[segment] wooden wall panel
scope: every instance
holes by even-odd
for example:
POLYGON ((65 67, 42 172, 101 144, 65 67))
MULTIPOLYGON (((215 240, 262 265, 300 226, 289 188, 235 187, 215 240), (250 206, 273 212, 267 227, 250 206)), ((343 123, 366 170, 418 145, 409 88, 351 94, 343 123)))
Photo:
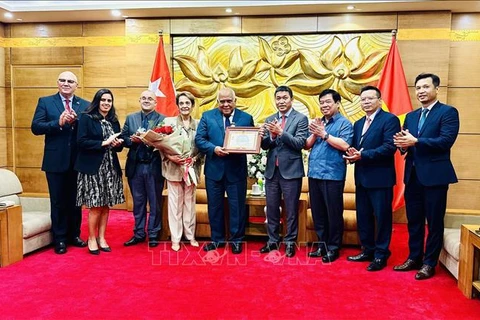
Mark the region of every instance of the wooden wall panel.
POLYGON ((7 148, 8 144, 7 133, 7 129, 3 127, 0 127, 0 167, 5 167, 8 165, 7 156, 7 148))
POLYGON ((242 19, 239 17, 228 17, 226 18, 198 19, 172 19, 170 27, 171 29, 171 34, 199 34, 197 33, 206 34, 228 34, 237 33, 237 34, 242 32, 242 19))
POLYGON ((6 68, 5 59, 5 53, 6 49, 0 47, 0 87, 5 87, 5 66, 6 68))
POLYGON ((83 30, 83 24, 80 22, 76 22, 70 23, 65 22, 61 23, 33 23, 11 24, 11 38, 23 38, 40 37, 44 38, 55 37, 78 37, 82 36, 83 30))
POLYGON ((58 89, 51 88, 53 89, 14 89, 15 120, 15 127, 20 128, 30 128, 33 117, 39 98, 57 93, 58 89))
POLYGON ((480 105, 480 88, 448 88, 448 104, 455 106, 459 110, 460 124, 460 133, 475 133, 480 134, 480 112, 478 107, 476 107, 480 105))
POLYGON ((243 17, 241 21, 241 32, 245 34, 252 33, 258 34, 259 33, 281 33, 283 34, 288 33, 311 32, 317 32, 317 16, 309 16, 307 17, 243 17))
POLYGON ((469 179, 480 180, 480 170, 478 170, 478 166, 477 162, 480 157, 480 149, 476 146, 480 145, 480 135, 468 135, 462 134, 458 136, 458 137, 452 149, 451 156, 452 162, 455 168, 457 175, 458 179, 469 179))
POLYGON ((126 87, 125 72, 126 61, 125 52, 125 47, 116 47, 85 47, 84 50, 85 59, 84 64, 84 85, 90 87, 126 87))
POLYGON ((44 135, 36 136, 31 132, 30 128, 16 128, 15 131, 15 141, 14 141, 16 150, 15 155, 15 165, 18 167, 23 167, 40 168, 42 163, 44 148, 44 135))
POLYGON ((125 34, 129 36, 137 35, 150 34, 157 34, 161 29, 164 34, 171 34, 170 23, 170 19, 125 19, 125 34))
POLYGON ((317 31, 321 32, 356 31, 394 30, 392 29, 397 29, 397 14, 393 13, 377 14, 353 14, 331 15, 326 15, 318 16, 318 24, 317 31))
POLYGON ((463 41, 465 42, 450 42, 451 50, 449 63, 450 71, 449 86, 454 87, 480 87, 480 65, 476 60, 471 58, 480 56, 480 41, 475 41, 469 42, 463 41))
POLYGON ((82 87, 83 81, 82 66, 71 66, 39 66, 17 67, 13 67, 13 73, 14 81, 13 86, 16 88, 54 88, 57 92, 57 81, 59 74, 65 71, 71 71, 77 76, 78 84, 78 88, 82 87))
MULTIPOLYGON (((148 86, 154 62, 154 58, 156 53, 157 45, 139 44, 134 44, 126 46, 126 84, 129 88, 133 86, 147 88, 148 86)), ((168 63, 171 63, 171 45, 165 45, 165 52, 168 63)))
POLYGON ((428 72, 437 74, 443 82, 440 85, 447 85, 449 70, 450 46, 450 42, 447 40, 415 40, 409 41, 403 40, 398 42, 398 47, 400 52, 403 65, 408 86, 414 86, 415 77, 420 73, 424 72, 428 72))
POLYGON ((476 180, 460 180, 459 183, 453 184, 449 188, 447 204, 447 208, 452 209, 457 209, 478 210, 480 207, 480 181, 476 180))
MULTIPOLYGON (((4 128, 7 127, 7 118, 6 111, 7 113, 5 102, 6 95, 6 91, 4 87, 0 87, 0 128, 4 128)), ((5 150, 7 149, 0 149, 0 153, 5 150)))
POLYGON ((72 64, 76 64, 78 65, 83 64, 83 47, 43 47, 41 48, 11 48, 12 55, 11 60, 11 65, 49 65, 72 64))
POLYGON ((451 27, 451 12, 443 12, 414 12, 398 13, 398 29, 441 29, 445 28, 450 29, 451 27))
POLYGON ((19 179, 22 185, 23 189, 23 193, 38 194, 43 195, 48 193, 48 187, 45 174, 40 168, 27 168, 17 167, 15 172, 19 179))
POLYGON ((83 22, 83 36, 89 37, 100 36, 107 36, 105 37, 114 36, 125 36, 125 21, 111 21, 109 22, 83 22))

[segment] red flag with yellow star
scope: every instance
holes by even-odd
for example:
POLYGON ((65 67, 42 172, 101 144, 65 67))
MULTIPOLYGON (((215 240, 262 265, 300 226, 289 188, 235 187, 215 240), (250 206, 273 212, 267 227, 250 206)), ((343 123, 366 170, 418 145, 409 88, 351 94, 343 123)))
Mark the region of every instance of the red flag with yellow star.
POLYGON ((170 75, 170 70, 166 59, 163 41, 163 37, 161 35, 157 49, 155 60, 152 72, 149 86, 149 90, 155 93, 157 100, 156 110, 160 113, 166 116, 174 116, 178 114, 178 110, 175 99, 175 91, 172 79, 170 75))
MULTIPOLYGON (((397 45, 395 36, 393 36, 391 46, 385 63, 377 86, 380 90, 382 94, 382 99, 384 104, 381 108, 385 109, 398 116, 402 125, 406 114, 413 110, 404 71, 397 45)), ((402 208, 405 204, 403 195, 405 187, 403 182, 405 161, 398 151, 395 155, 396 185, 394 188, 393 211, 402 208)))

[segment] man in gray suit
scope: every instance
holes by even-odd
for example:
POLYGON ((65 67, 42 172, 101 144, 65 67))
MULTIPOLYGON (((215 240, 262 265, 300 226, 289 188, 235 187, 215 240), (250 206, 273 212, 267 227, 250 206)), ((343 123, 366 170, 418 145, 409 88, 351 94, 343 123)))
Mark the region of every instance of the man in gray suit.
POLYGON ((147 90, 142 92, 139 100, 141 108, 141 111, 128 115, 123 128, 121 136, 124 140, 124 146, 130 149, 127 156, 125 171, 128 182, 134 203, 133 212, 135 221, 134 232, 134 236, 128 241, 123 244, 129 246, 135 245, 146 240, 145 226, 148 225, 147 229, 150 247, 154 247, 158 246, 158 234, 161 228, 162 206, 162 191, 164 187, 164 180, 161 169, 161 160, 159 152, 151 147, 145 145, 137 135, 137 132, 154 128, 162 122, 165 116, 155 111, 156 103, 157 105, 155 93, 147 90), (147 199, 150 207, 150 214, 147 225, 147 199))
POLYGON ((268 231, 269 239, 265 246, 260 249, 260 253, 267 253, 273 250, 278 250, 280 242, 280 204, 282 193, 285 202, 287 231, 284 237, 286 248, 286 257, 293 257, 295 253, 295 243, 298 232, 298 208, 304 170, 302 152, 308 133, 308 117, 292 109, 293 97, 292 90, 287 86, 278 86, 275 92, 275 101, 278 112, 270 116, 266 120, 265 129, 268 130, 267 134, 263 137, 261 147, 268 151, 265 175, 266 181, 266 192, 268 231))

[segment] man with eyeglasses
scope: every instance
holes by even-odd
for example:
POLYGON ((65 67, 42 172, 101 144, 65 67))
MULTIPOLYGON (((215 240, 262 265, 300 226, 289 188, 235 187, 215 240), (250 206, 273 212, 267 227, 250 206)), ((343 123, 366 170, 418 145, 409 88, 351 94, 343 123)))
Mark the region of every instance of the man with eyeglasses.
POLYGON ((380 271, 387 265, 387 261, 391 254, 389 248, 392 231, 392 212, 393 188, 396 183, 396 177, 394 159, 396 148, 393 142, 393 135, 400 130, 400 123, 398 117, 388 112, 382 110, 381 92, 376 86, 367 86, 361 89, 360 98, 360 104, 366 115, 354 123, 354 135, 352 145, 347 151, 345 157, 349 162, 355 164, 356 204, 357 227, 363 251, 354 256, 348 256, 347 260, 355 262, 370 262, 366 269, 368 271, 380 271))
POLYGON ((55 253, 62 254, 67 253, 67 243, 80 247, 84 247, 88 244, 80 238, 81 216, 81 207, 76 206, 77 180, 77 173, 73 168, 77 153, 77 145, 76 141, 78 117, 88 106, 89 102, 74 95, 78 85, 77 77, 71 71, 65 71, 58 76, 57 83, 59 93, 39 99, 32 121, 31 128, 34 135, 45 135, 45 142, 42 169, 46 174, 50 198, 52 229, 55 253))
POLYGON ((129 149, 126 162, 125 173, 132 196, 133 200, 133 213, 135 222, 133 232, 134 236, 123 244, 126 246, 132 246, 145 241, 148 233, 148 243, 150 247, 155 247, 159 245, 158 236, 161 229, 162 211, 162 193, 164 186, 164 180, 161 167, 162 165, 160 154, 158 150, 144 144, 138 135, 142 132, 155 128, 162 122, 165 116, 159 113, 155 110, 157 103, 155 94, 151 91, 146 90, 141 93, 139 100, 141 110, 127 116, 121 135, 124 140, 124 146, 129 149), (148 202, 150 210, 147 223, 147 202, 148 202))
POLYGON ((352 142, 353 131, 351 122, 340 113, 341 97, 337 91, 330 89, 326 89, 319 94, 320 110, 324 117, 315 119, 308 125, 311 133, 306 142, 305 149, 312 149, 309 156, 308 178, 309 186, 309 194, 314 227, 319 241, 316 249, 308 254, 310 258, 321 258, 324 263, 332 262, 338 259, 342 243, 344 224, 343 214, 344 204, 343 196, 346 176, 346 164, 342 156, 352 142))
POLYGON ((229 240, 231 248, 233 254, 239 254, 243 251, 242 244, 245 235, 246 219, 247 162, 245 153, 230 153, 223 147, 226 128, 230 126, 254 127, 253 117, 249 114, 236 108, 236 94, 231 88, 221 88, 218 94, 218 108, 204 112, 198 125, 195 141, 198 148, 206 157, 204 170, 206 181, 206 188, 208 203, 208 214, 211 232, 211 242, 202 247, 204 251, 210 251, 226 245, 224 199, 225 191, 228 199, 229 213, 229 240))

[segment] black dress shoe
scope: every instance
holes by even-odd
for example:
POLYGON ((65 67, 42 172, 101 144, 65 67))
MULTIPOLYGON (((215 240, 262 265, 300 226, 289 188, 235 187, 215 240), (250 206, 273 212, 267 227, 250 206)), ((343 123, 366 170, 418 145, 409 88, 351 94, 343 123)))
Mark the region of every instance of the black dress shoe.
POLYGON ((225 247, 225 242, 211 242, 207 244, 203 247, 203 250, 208 252, 209 251, 216 250, 216 249, 225 247))
POLYGON ((65 242, 59 242, 55 244, 54 252, 57 254, 65 254, 67 251, 65 242))
POLYGON ((87 246, 87 242, 83 241, 80 237, 75 237, 77 238, 74 238, 71 242, 72 245, 78 247, 85 247, 87 246))
POLYGON ((326 250, 323 248, 319 248, 316 250, 308 253, 309 258, 310 257, 317 258, 323 257, 322 256, 326 255, 326 250))
POLYGON ((400 265, 394 266, 393 270, 396 271, 405 271, 418 270, 421 268, 421 264, 413 260, 409 259, 407 259, 404 263, 400 265))
POLYGON ((231 247, 233 255, 234 254, 240 254, 242 251, 242 243, 231 243, 231 247))
POLYGON ((159 245, 159 241, 155 240, 149 240, 148 245, 150 247, 157 247, 159 245))
POLYGON ((366 269, 368 271, 379 271, 386 267, 387 263, 387 262, 385 259, 375 258, 366 269))
POLYGON ((260 253, 268 253, 274 250, 278 250, 279 249, 279 245, 278 243, 268 242, 260 249, 260 253))
POLYGON ((428 279, 434 276, 435 272, 435 268, 431 266, 424 264, 423 265, 420 270, 419 270, 415 276, 415 279, 418 280, 423 280, 428 279))
POLYGON ((325 254, 322 258, 322 262, 326 263, 330 263, 333 262, 339 258, 339 250, 329 250, 326 255, 325 254))
POLYGON ((295 254, 295 245, 293 243, 289 243, 287 244, 286 245, 286 257, 290 257, 289 258, 294 256, 295 254))
POLYGON ((353 256, 348 256, 347 259, 349 261, 358 262, 373 261, 374 259, 373 255, 365 253, 366 252, 361 252, 360 254, 353 256))
POLYGON ((135 236, 131 238, 131 239, 124 243, 124 246, 131 246, 135 245, 139 243, 145 242, 145 238, 136 238, 135 236))

